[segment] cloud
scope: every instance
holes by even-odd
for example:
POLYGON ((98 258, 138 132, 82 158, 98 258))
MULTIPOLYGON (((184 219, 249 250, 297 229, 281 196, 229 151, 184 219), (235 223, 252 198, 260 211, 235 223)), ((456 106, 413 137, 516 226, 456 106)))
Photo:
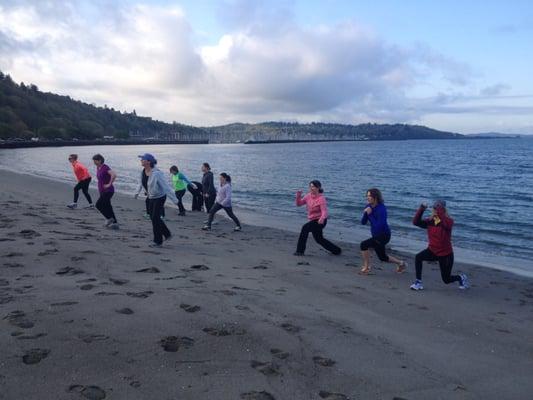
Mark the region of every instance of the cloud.
POLYGON ((510 86, 506 84, 502 83, 498 83, 484 88, 479 93, 483 96, 498 96, 502 94, 510 89, 510 86))
MULTIPOLYGON (((36 83, 40 88, 123 110, 136 109, 138 113, 169 121, 173 120, 200 125, 209 125, 238 121, 252 122, 278 119, 285 120, 347 122, 415 122, 428 112, 451 112, 455 103, 465 100, 464 96, 434 96, 428 100, 409 96, 414 88, 431 85, 438 81, 454 89, 465 89, 476 79, 476 73, 467 65, 441 54, 422 43, 406 48, 386 41, 375 32, 349 20, 334 25, 301 26, 295 20, 291 1, 261 2, 257 0, 238 0, 222 3, 217 14, 227 32, 211 45, 198 45, 196 33, 183 10, 173 6, 159 6, 99 0, 95 2, 83 1, 4 1, 0 7, 0 69, 13 74, 15 79, 36 83)), ((503 93, 507 88, 503 82, 480 90, 482 95, 487 96, 503 93)))

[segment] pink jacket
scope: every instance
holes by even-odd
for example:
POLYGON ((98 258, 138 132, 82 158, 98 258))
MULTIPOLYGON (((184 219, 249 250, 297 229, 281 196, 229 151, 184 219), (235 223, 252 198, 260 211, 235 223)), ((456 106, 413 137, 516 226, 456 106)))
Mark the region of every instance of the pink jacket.
POLYGON ((306 205, 308 214, 308 220, 317 220, 320 224, 324 223, 324 220, 328 218, 328 213, 326 199, 322 194, 314 195, 313 196, 310 192, 303 197, 302 198, 300 193, 298 192, 296 196, 296 205, 301 206, 306 205))

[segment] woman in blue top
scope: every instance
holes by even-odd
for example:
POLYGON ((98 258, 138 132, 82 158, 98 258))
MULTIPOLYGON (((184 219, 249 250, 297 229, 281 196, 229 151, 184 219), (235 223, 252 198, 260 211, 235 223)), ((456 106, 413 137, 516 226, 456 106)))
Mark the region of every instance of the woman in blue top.
POLYGON ((393 263, 397 265, 397 272, 400 273, 404 272, 407 266, 405 262, 401 260, 386 254, 386 244, 390 241, 391 235, 390 227, 387 222, 387 210, 384 204, 383 198, 380 190, 376 188, 368 189, 366 196, 368 202, 365 208, 362 216, 361 223, 365 226, 369 221, 371 225, 371 238, 361 242, 360 247, 362 253, 363 263, 360 274, 369 274, 371 269, 370 266, 370 256, 369 249, 373 247, 380 261, 393 263))

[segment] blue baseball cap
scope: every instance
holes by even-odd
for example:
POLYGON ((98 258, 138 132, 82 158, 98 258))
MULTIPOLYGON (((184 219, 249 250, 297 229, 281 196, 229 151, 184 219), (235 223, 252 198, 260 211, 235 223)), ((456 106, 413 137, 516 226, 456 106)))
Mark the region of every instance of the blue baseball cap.
POLYGON ((148 153, 146 153, 142 155, 138 155, 138 157, 142 160, 148 161, 154 163, 154 164, 158 162, 157 161, 154 156, 148 153))

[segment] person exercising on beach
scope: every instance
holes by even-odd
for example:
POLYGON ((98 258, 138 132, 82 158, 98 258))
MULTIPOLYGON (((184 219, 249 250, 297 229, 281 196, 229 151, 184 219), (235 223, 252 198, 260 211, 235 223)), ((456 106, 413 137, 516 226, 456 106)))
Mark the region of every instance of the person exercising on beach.
POLYGON ((209 163, 203 162, 201 169, 203 174, 202 179, 202 191, 204 198, 204 203, 206 208, 206 212, 209 213, 215 202, 217 191, 214 184, 214 178, 209 163))
POLYGON ((413 290, 420 290, 424 289, 422 282, 422 269, 423 261, 438 261, 443 282, 447 284, 454 282, 459 282, 459 289, 465 289, 469 287, 468 279, 465 274, 455 275, 451 275, 454 261, 454 256, 451 238, 454 221, 447 213, 446 204, 445 200, 438 200, 433 203, 432 213, 429 218, 423 219, 423 215, 428 207, 424 203, 420 205, 412 221, 414 225, 427 230, 428 240, 428 248, 418 253, 415 257, 416 281, 409 287, 413 290))
POLYGON ((361 222, 364 226, 370 221, 372 237, 362 242, 360 246, 363 260, 363 264, 360 273, 365 275, 369 274, 371 270, 370 263, 370 256, 369 249, 373 247, 379 259, 383 262, 387 262, 397 264, 397 273, 403 273, 407 266, 405 262, 401 260, 386 254, 386 244, 391 240, 391 232, 387 220, 387 210, 380 190, 376 188, 368 189, 366 194, 367 204, 362 215, 361 222))
POLYGON ((323 231, 327 224, 328 212, 326 199, 324 195, 321 183, 317 180, 314 180, 309 183, 309 191, 306 195, 302 197, 302 190, 296 191, 296 205, 301 206, 306 205, 308 216, 308 222, 302 226, 297 245, 297 249, 294 256, 303 256, 305 252, 308 236, 310 232, 317 243, 330 252, 335 255, 341 255, 341 248, 324 238, 323 231))
POLYGON ((79 196, 79 190, 81 189, 89 204, 88 208, 93 208, 94 206, 90 195, 88 190, 92 178, 87 168, 82 163, 78 161, 78 154, 70 154, 68 159, 72 166, 77 182, 74 188, 74 194, 73 203, 66 206, 71 209, 76 209, 79 196))
POLYGON ((202 228, 202 230, 211 230, 211 226, 215 215, 219 210, 224 209, 227 215, 232 219, 235 224, 234 231, 241 231, 242 229, 240 222, 233 212, 232 207, 231 197, 232 193, 231 178, 228 174, 223 172, 219 175, 220 187, 216 196, 216 200, 214 204, 211 208, 209 212, 208 219, 206 223, 202 228))
MULTIPOLYGON (((150 209, 147 184, 148 186, 148 176, 146 173, 146 168, 144 167, 142 168, 140 178, 139 185, 135 194, 133 195, 136 200, 143 189, 146 197, 145 202, 145 212, 144 219, 151 219, 150 214, 150 209)), ((165 218, 165 211, 163 206, 161 209, 161 218, 165 218)), ((141 160, 141 165, 148 165, 141 160)), ((140 155, 139 158, 142 158, 142 155, 140 155)))
POLYGON ((118 175, 106 164, 103 156, 99 154, 93 155, 93 161, 97 169, 98 188, 100 196, 96 203, 96 207, 102 214, 106 220, 105 226, 112 229, 119 229, 119 225, 115 216, 113 208, 111 204, 111 199, 114 194, 114 188, 113 183, 118 175))
POLYGON ((186 216, 185 208, 183 204, 182 199, 186 192, 187 186, 191 186, 194 190, 198 190, 197 189, 196 185, 189 180, 183 172, 180 172, 177 166, 173 165, 170 169, 172 184, 176 196, 178 200, 179 216, 186 216))

